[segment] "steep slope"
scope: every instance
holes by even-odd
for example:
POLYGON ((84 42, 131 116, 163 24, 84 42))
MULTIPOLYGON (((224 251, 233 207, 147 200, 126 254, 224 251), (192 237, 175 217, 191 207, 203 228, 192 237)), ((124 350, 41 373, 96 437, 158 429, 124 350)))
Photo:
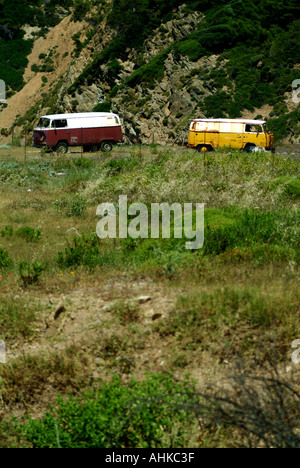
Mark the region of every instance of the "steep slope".
POLYGON ((23 121, 22 119, 29 111, 32 122, 36 121, 38 117, 38 109, 43 107, 43 99, 49 98, 59 82, 64 79, 72 61, 72 55, 74 48, 74 42, 71 37, 80 31, 84 36, 86 25, 80 22, 73 22, 71 14, 62 20, 59 24, 54 27, 43 37, 39 37, 35 42, 31 53, 28 57, 28 64, 25 70, 23 77, 25 84, 23 88, 7 100, 7 105, 0 114, 0 128, 5 129, 9 132, 20 116, 19 122, 22 126, 23 121), (30 113, 31 108, 33 108, 37 111, 30 113))
POLYGON ((35 40, 23 78, 26 83, 23 89, 8 100, 8 107, 0 112, 0 126, 2 137, 10 135, 11 125, 16 124, 15 132, 30 132, 40 113, 45 112, 117 111, 123 119, 125 134, 129 141, 148 143, 169 143, 185 141, 189 119, 193 117, 262 117, 268 120, 270 127, 278 133, 278 137, 297 144, 299 137, 299 103, 292 99, 292 85, 299 76, 299 8, 294 0, 288 2, 261 0, 255 5, 252 0, 223 2, 193 2, 189 0, 183 5, 174 0, 168 6, 154 0, 99 2, 95 0, 90 2, 73 2, 72 14, 50 29, 46 37, 35 40))

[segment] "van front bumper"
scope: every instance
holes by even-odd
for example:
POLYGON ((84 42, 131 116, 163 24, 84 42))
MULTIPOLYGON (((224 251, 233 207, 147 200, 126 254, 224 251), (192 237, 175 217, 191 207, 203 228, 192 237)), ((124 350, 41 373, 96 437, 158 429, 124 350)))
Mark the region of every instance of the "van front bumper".
POLYGON ((37 143, 33 141, 33 142, 32 146, 36 148, 43 148, 47 147, 47 143, 45 142, 43 142, 37 143))

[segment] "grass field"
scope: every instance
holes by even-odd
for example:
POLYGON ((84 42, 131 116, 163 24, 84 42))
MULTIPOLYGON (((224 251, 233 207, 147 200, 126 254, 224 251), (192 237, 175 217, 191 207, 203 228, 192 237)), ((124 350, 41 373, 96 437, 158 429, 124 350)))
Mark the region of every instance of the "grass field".
POLYGON ((299 220, 300 180, 299 161, 284 155, 225 150, 204 155, 182 148, 152 147, 122 147, 108 154, 83 154, 74 152, 59 157, 32 149, 16 148, 0 149, 0 337, 6 343, 6 364, 0 364, 0 411, 1 417, 0 446, 57 447, 211 447, 250 446, 299 447, 299 365, 292 362, 292 342, 300 337, 299 264, 299 220), (205 203, 205 237, 203 249, 185 250, 185 239, 100 239, 96 236, 97 206, 102 202, 118 203, 119 195, 127 195, 129 203, 205 203))

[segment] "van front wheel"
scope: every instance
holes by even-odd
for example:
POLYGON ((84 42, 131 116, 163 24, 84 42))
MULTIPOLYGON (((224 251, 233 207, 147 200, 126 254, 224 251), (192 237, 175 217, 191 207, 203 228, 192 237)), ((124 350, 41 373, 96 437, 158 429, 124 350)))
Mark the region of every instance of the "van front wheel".
POLYGON ((102 142, 101 145, 101 151, 104 152, 108 152, 112 151, 112 147, 113 147, 111 143, 112 142, 102 142))
POLYGON ((55 150, 55 152, 59 154, 66 154, 68 151, 68 144, 65 142, 60 142, 56 145, 55 150))
POLYGON ((255 151, 256 145, 252 144, 248 144, 244 147, 244 151, 248 152, 246 153, 251 153, 255 151))

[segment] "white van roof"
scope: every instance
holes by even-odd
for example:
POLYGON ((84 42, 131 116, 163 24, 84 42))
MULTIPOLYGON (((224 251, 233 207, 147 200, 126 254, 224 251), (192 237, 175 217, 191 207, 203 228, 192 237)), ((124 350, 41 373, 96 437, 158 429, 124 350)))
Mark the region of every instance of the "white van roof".
POLYGON ((243 123, 253 125, 251 124, 261 125, 267 123, 263 120, 259 120, 241 119, 191 119, 194 123, 194 121, 205 122, 211 122, 230 123, 228 122, 235 123, 243 123))
POLYGON ((58 119, 63 119, 84 118, 93 118, 102 117, 117 116, 117 115, 113 113, 103 112, 89 112, 87 113, 68 113, 64 114, 44 115, 40 117, 43 118, 47 118, 52 120, 55 119, 60 120, 58 119))

